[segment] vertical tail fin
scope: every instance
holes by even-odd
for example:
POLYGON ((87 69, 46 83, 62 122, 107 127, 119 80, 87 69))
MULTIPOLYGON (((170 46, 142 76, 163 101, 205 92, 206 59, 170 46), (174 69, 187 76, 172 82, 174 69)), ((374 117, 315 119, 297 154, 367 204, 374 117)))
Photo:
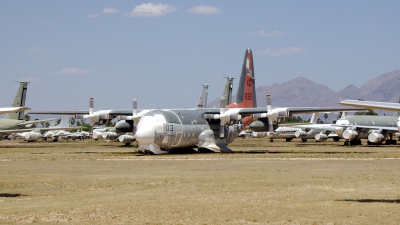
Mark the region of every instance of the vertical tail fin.
POLYGON ((310 120, 310 124, 316 124, 318 119, 318 113, 313 113, 311 119, 310 120))
POLYGON ((65 128, 66 127, 70 127, 69 124, 68 115, 62 115, 61 118, 60 123, 54 126, 55 127, 65 128))
POLYGON ((197 108, 206 108, 207 106, 207 102, 208 90, 208 86, 210 85, 206 84, 203 84, 202 92, 201 93, 197 106, 197 108))
MULTIPOLYGON (((27 91, 27 87, 29 82, 20 82, 20 85, 16 94, 14 100, 12 104, 12 107, 18 107, 25 106, 26 97, 27 91)), ((3 118, 6 119, 10 119, 23 120, 24 118, 24 113, 22 110, 21 112, 13 113, 5 114, 7 115, 3 118)))
POLYGON ((236 96, 236 103, 228 105, 227 107, 230 108, 253 108, 257 107, 256 99, 255 84, 254 68, 253 63, 253 57, 251 49, 247 49, 245 53, 244 61, 243 63, 241 75, 239 82, 239 84, 236 96))
POLYGON ((222 96, 226 97, 225 98, 224 102, 220 104, 220 108, 223 108, 228 105, 232 103, 232 97, 233 79, 235 78, 231 77, 226 77, 227 79, 222 96))

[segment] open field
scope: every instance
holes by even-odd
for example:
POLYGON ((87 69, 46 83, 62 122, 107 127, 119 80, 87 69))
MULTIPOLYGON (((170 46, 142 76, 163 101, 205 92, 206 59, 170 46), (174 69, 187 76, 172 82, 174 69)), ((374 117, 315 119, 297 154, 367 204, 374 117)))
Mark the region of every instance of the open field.
POLYGON ((236 153, 207 153, 164 155, 139 155, 134 147, 125 147, 121 144, 94 140, 26 143, 21 141, 0 141, 0 224, 30 223, 115 224, 400 224, 400 146, 365 146, 349 147, 330 141, 323 143, 299 143, 297 139, 290 142, 276 140, 272 143, 264 139, 238 139, 230 146, 236 153))

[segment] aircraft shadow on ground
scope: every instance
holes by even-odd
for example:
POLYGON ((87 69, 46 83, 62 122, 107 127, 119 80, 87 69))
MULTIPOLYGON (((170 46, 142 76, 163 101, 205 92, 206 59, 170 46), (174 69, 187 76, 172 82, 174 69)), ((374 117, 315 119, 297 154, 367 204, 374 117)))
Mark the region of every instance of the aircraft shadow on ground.
POLYGON ((326 154, 328 155, 335 154, 373 154, 378 152, 352 152, 334 151, 336 152, 330 151, 325 151, 321 152, 311 151, 303 150, 305 151, 279 151, 261 150, 251 150, 247 151, 235 151, 231 153, 253 154, 267 154, 265 153, 272 154, 326 154))
POLYGON ((26 196, 18 193, 14 194, 10 193, 0 193, 0 197, 10 198, 14 198, 22 196, 26 196))
MULTIPOLYGON (((289 151, 280 151, 258 150, 249 150, 243 151, 233 150, 235 151, 222 153, 223 154, 320 154, 324 155, 351 154, 373 154, 378 152, 331 152, 333 151, 326 152, 304 151, 295 151, 297 152, 289 151)), ((153 155, 153 153, 149 152, 144 153, 140 152, 133 151, 121 152, 109 152, 89 151, 83 152, 74 152, 70 154, 84 154, 115 155, 131 155, 140 156, 149 155, 153 155)), ((203 150, 198 151, 194 149, 172 149, 165 155, 172 154, 215 154, 219 153, 210 150, 206 150, 202 149, 203 150)), ((47 154, 45 153, 30 153, 33 154, 47 154)))
POLYGON ((345 199, 341 200, 337 200, 337 201, 346 202, 350 202, 367 203, 395 203, 399 204, 400 203, 400 199, 345 199))

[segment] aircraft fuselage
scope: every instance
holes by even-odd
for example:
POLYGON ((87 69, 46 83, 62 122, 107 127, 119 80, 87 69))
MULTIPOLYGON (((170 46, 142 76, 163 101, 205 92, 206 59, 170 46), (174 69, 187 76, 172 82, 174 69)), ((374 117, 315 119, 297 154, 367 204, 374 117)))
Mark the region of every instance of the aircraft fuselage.
MULTIPOLYGON (((218 137, 220 126, 218 120, 212 121, 205 119, 203 111, 199 110, 183 110, 154 110, 145 114, 138 123, 135 134, 136 138, 139 143, 139 151, 144 151, 148 150, 156 154, 168 153, 169 150, 177 148, 191 148, 195 147, 207 149, 214 151, 221 151, 220 147, 217 146, 215 142, 218 137)), ((226 143, 230 143, 236 138, 238 131, 231 127, 227 128, 224 128, 226 143)))
POLYGON ((0 119, 0 130, 4 130, 15 129, 19 128, 18 125, 19 124, 26 121, 21 120, 9 119, 0 119))

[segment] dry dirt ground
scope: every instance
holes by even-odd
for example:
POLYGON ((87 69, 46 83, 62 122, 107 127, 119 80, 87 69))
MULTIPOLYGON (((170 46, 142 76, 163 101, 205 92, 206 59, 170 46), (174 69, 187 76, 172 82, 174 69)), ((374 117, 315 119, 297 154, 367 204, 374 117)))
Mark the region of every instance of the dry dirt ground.
POLYGON ((304 143, 279 141, 271 142, 265 139, 239 139, 230 145, 236 153, 201 153, 161 155, 146 155, 137 153, 135 147, 125 147, 119 143, 111 143, 94 140, 26 143, 22 141, 0 141, 0 224, 32 223, 45 224, 63 223, 76 224, 400 224, 400 146, 366 146, 348 147, 336 142, 317 143, 313 142, 304 143))

